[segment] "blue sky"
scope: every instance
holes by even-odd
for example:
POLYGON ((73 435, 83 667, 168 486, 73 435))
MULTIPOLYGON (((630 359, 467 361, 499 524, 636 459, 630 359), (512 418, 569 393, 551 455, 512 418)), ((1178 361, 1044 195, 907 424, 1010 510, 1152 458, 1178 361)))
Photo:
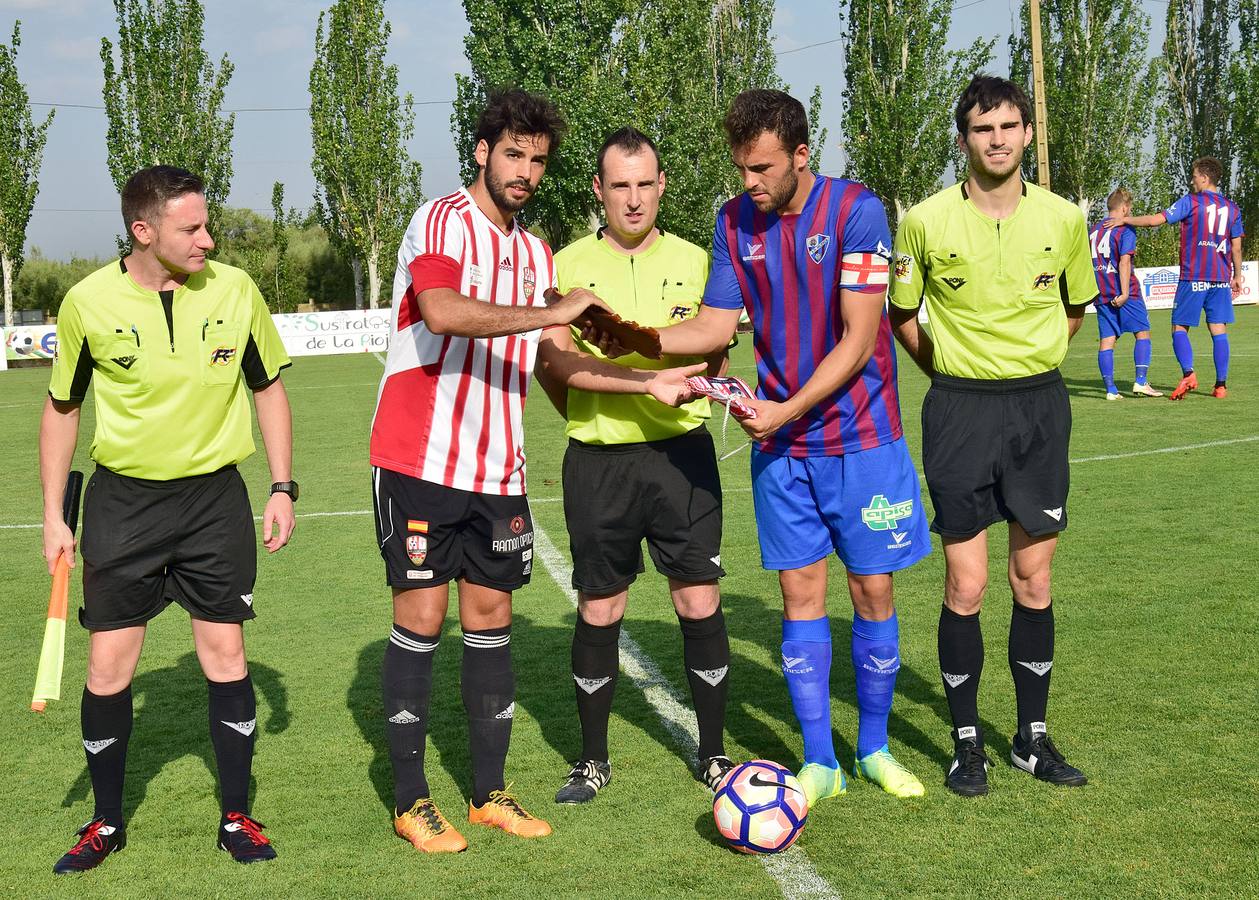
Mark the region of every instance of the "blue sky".
MULTIPOLYGON (((58 112, 49 133, 36 208, 28 231, 27 250, 37 247, 50 257, 113 253, 113 236, 119 229, 117 197, 106 168, 104 111, 68 105, 101 106, 100 37, 116 38, 113 5, 109 0, 0 0, 0 32, 6 42, 14 19, 22 20, 23 38, 18 67, 33 102, 58 104, 58 112)), ((238 112, 236 120, 230 205, 269 210, 272 182, 285 182, 287 204, 308 207, 314 186, 311 175, 307 85, 318 13, 330 4, 308 0, 206 0, 206 46, 212 58, 227 53, 236 68, 225 98, 227 108, 298 107, 298 111, 238 112)), ((416 97, 416 134, 410 152, 423 163, 423 188, 430 197, 457 187, 457 163, 449 123, 454 73, 467 71, 462 42, 467 26, 458 0, 390 0, 385 8, 394 28, 389 57, 399 68, 400 88, 416 97)), ((805 47, 840 36, 837 0, 778 0, 774 32, 782 76, 803 100, 817 83, 823 87, 823 122, 830 130, 821 168, 829 172, 841 166, 839 116, 843 83, 839 43, 805 47)), ((998 37, 993 71, 1007 72, 1006 42, 1019 0, 962 0, 952 24, 950 43, 960 47, 980 36, 998 37)), ((1153 21, 1151 41, 1161 44, 1163 7, 1159 0, 1144 0, 1153 21)), ((35 115, 45 114, 48 107, 36 106, 35 115)))

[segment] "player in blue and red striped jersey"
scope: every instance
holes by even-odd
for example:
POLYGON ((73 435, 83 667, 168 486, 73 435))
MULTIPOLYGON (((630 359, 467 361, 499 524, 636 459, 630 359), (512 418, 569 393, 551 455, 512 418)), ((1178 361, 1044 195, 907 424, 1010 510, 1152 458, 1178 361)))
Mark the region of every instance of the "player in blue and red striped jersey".
POLYGON ((1183 372, 1182 380, 1170 397, 1178 401, 1198 386, 1187 328, 1199 326, 1204 308, 1211 337, 1217 380, 1211 396, 1223 399, 1227 394, 1226 384, 1229 361, 1228 325, 1234 321, 1232 298, 1242 290, 1242 258, 1241 243, 1244 232, 1238 205, 1217 191, 1223 172, 1222 162, 1212 157, 1201 157, 1192 164, 1191 191, 1162 212, 1144 216, 1109 219, 1105 224, 1128 224, 1140 227, 1150 227, 1170 223, 1181 223, 1180 277, 1172 314, 1174 352, 1183 372))
POLYGON ((810 804, 845 791, 845 781, 832 744, 829 681, 832 639, 826 607, 828 557, 834 549, 845 566, 854 610, 851 642, 859 712, 855 773, 898 796, 921 796, 924 788, 888 751, 887 724, 900 657, 891 573, 914 564, 931 550, 917 476, 902 436, 894 346, 885 304, 891 241, 884 209, 875 195, 857 182, 814 175, 808 165, 808 121, 802 104, 780 91, 751 90, 735 99, 725 121, 733 160, 747 190, 721 208, 714 235, 712 268, 698 316, 660 331, 664 353, 703 355, 726 347, 745 308, 752 321, 759 380, 754 417, 741 423, 755 441, 751 462, 754 506, 764 568, 778 571, 784 606, 782 651, 784 675, 804 739, 804 766, 799 776, 810 804))
MULTIPOLYGON (((1135 230, 1129 225, 1107 226, 1100 222, 1089 230, 1089 241, 1099 292, 1096 305, 1099 339, 1098 363, 1106 391, 1106 400, 1117 400, 1123 398, 1114 381, 1114 347, 1119 336, 1126 332, 1135 334, 1134 356, 1135 380, 1132 391, 1135 396, 1160 397, 1164 395, 1150 386, 1147 379, 1152 353, 1149 316, 1133 268, 1136 245, 1135 230)), ((1131 214, 1132 194, 1120 186, 1108 196, 1109 217, 1117 219, 1131 214)))

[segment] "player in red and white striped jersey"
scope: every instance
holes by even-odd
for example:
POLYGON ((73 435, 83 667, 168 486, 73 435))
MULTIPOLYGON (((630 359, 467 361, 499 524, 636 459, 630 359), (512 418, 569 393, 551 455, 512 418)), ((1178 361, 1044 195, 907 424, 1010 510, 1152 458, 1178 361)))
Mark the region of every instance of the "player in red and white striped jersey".
MULTIPOLYGON (((447 610, 449 581, 457 581, 463 638, 462 693, 468 716, 473 789, 468 820, 526 838, 550 834, 550 826, 526 812, 504 788, 504 768, 514 709, 514 677, 510 655, 511 593, 530 580, 534 533, 526 497, 522 423, 524 404, 542 329, 566 326, 599 301, 590 291, 574 290, 548 307, 541 297, 556 282, 550 248, 514 221, 536 189, 564 126, 558 112, 545 98, 514 90, 492 96, 477 125, 475 155, 480 171, 473 185, 424 205, 413 217, 402 240, 394 284, 391 342, 372 427, 370 449, 378 539, 394 601, 393 626, 384 660, 383 695, 395 785, 395 830, 421 851, 463 851, 467 843, 441 814, 430 797, 423 764, 433 658, 447 610)), ((574 353, 569 365, 606 382, 603 391, 648 393, 676 405, 687 395, 683 380, 692 371, 635 372, 574 353)))

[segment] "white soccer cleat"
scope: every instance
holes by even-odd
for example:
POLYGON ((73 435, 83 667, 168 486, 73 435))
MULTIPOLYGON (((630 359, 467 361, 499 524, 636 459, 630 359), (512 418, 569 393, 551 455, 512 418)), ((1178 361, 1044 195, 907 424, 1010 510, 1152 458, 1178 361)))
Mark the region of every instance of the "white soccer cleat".
POLYGON ((1116 391, 1114 392, 1108 392, 1105 399, 1108 401, 1117 401, 1123 399, 1123 395, 1116 391))
POLYGON ((1155 398, 1164 396, 1163 392, 1157 390, 1153 388, 1148 384, 1133 384, 1132 393, 1135 396, 1155 397, 1155 398))

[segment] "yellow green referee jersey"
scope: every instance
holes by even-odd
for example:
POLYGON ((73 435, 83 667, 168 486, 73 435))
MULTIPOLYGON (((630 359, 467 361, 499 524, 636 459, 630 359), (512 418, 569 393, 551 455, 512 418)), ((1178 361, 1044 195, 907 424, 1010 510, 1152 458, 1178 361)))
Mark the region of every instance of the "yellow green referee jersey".
POLYGON ((174 291, 155 292, 136 285, 120 259, 96 271, 71 288, 59 309, 56 348, 49 393, 54 400, 77 403, 85 398, 89 384, 94 384, 96 420, 91 456, 101 466, 130 477, 164 481, 212 472, 245 459, 255 451, 247 388, 257 390, 273 382, 290 362, 258 288, 244 271, 212 261, 174 291))
MULTIPOLYGON (((647 249, 631 256, 611 247, 599 231, 569 245, 555 255, 558 285, 562 293, 577 287, 590 289, 623 318, 651 327, 664 328, 697 315, 710 266, 706 251, 672 234, 662 231, 647 249)), ((692 431, 709 417, 709 400, 701 398, 677 408, 668 407, 649 396, 593 393, 570 388, 568 392, 568 415, 567 436, 587 444, 614 445, 666 439, 692 431)), ((629 367, 656 370, 702 361, 702 357, 665 356, 659 361, 631 353, 610 362, 629 367)), ((574 329, 574 338, 580 350, 605 359, 597 348, 581 340, 574 329)))
POLYGON ((1098 296, 1084 216, 1076 205, 1036 186, 1024 182, 1023 195, 1013 215, 999 221, 982 214, 968 198, 964 182, 941 191, 907 211, 896 234, 890 304, 910 311, 924 302, 933 343, 935 370, 943 375, 976 379, 1006 379, 1038 374, 1057 368, 1066 355, 1068 338, 1065 304, 1084 305, 1098 296))

